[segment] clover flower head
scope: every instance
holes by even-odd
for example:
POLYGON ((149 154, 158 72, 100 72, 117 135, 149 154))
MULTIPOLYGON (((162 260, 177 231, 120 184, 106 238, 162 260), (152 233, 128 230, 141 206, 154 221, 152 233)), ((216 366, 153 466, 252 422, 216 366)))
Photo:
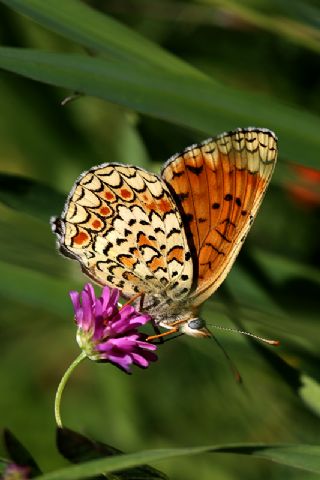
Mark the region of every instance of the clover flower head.
POLYGON ((6 466, 4 473, 3 471, 3 480, 26 480, 31 477, 29 477, 29 468, 27 467, 23 467, 13 463, 11 463, 6 466))
POLYGON ((80 347, 91 360, 110 362, 129 373, 133 364, 146 369, 151 361, 155 361, 157 357, 153 352, 158 347, 145 341, 145 335, 139 332, 137 328, 150 321, 150 316, 136 311, 130 304, 119 308, 118 303, 120 292, 115 288, 104 287, 101 296, 97 298, 92 285, 87 283, 81 293, 74 291, 70 292, 75 314, 75 320, 78 327, 77 336, 77 341, 80 347))

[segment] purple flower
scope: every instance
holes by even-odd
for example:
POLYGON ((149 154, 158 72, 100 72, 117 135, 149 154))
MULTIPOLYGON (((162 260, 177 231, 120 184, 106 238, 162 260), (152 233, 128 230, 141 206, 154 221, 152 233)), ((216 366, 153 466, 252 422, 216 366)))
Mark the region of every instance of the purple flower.
POLYGON ((13 463, 12 464, 8 464, 4 472, 3 473, 3 480, 27 480, 29 477, 29 467, 22 467, 13 463))
POLYGON ((106 287, 103 288, 101 297, 97 298, 92 285, 88 283, 80 294, 75 291, 69 292, 75 312, 75 320, 78 326, 77 341, 80 347, 91 360, 110 362, 129 373, 133 363, 143 368, 148 367, 151 361, 155 361, 157 357, 153 352, 158 347, 145 341, 145 336, 136 329, 151 320, 148 315, 137 312, 131 305, 126 305, 119 309, 118 302, 120 293, 118 289, 106 287))

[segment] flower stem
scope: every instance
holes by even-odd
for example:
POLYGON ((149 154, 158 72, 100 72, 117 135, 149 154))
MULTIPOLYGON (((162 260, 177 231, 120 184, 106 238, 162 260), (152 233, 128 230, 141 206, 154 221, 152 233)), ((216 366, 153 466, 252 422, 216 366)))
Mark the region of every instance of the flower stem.
POLYGON ((66 384, 72 372, 77 365, 85 358, 86 358, 86 354, 83 350, 80 355, 75 359, 66 371, 63 376, 60 382, 56 393, 55 400, 54 410, 55 414, 55 419, 58 427, 61 428, 63 427, 60 414, 60 407, 62 395, 63 392, 66 384))

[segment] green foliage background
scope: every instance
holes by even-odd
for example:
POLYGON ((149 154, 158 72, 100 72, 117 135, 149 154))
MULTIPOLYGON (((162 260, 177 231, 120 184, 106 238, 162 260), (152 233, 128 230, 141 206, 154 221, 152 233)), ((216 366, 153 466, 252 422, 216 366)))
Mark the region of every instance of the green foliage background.
MULTIPOLYGON (((83 2, 9 0, 0 2, 0 68, 0 114, 0 211, 1 384, 0 423, 12 429, 34 454, 45 471, 64 465, 54 450, 53 397, 62 373, 78 353, 68 291, 82 286, 86 280, 76 264, 58 256, 48 222, 50 215, 60 213, 65 197, 77 176, 92 165, 112 161, 136 164, 157 172, 166 158, 190 144, 228 129, 252 125, 274 129, 279 137, 280 158, 272 184, 257 219, 236 264, 221 290, 203 307, 203 316, 209 322, 225 326, 240 326, 252 332, 281 340, 282 346, 275 351, 238 334, 215 332, 243 374, 244 386, 237 385, 214 342, 182 337, 159 348, 160 360, 145 371, 137 370, 129 377, 108 365, 85 363, 75 373, 67 388, 62 410, 66 425, 129 452, 141 449, 239 442, 296 443, 319 444, 320 382, 319 367, 319 315, 320 255, 319 232, 320 179, 315 171, 302 168, 319 168, 320 114, 320 12, 316 1, 228 1, 93 0, 86 3, 102 15, 98 15, 83 2), (77 90, 87 94, 62 107, 60 101, 77 90)), ((315 474, 290 470, 254 458, 206 455, 165 461, 157 465, 175 479, 283 479, 314 479, 315 474)))

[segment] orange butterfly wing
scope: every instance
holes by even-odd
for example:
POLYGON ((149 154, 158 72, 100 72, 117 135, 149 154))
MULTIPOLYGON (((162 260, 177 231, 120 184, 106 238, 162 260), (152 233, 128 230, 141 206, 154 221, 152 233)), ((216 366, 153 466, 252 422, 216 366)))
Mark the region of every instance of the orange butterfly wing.
POLYGON ((214 139, 210 139, 198 145, 194 145, 168 160, 163 169, 162 176, 169 187, 181 213, 194 263, 193 291, 190 297, 191 304, 196 307, 206 300, 220 285, 230 270, 255 217, 271 177, 277 157, 277 140, 273 132, 266 129, 246 128, 223 134, 214 139))

